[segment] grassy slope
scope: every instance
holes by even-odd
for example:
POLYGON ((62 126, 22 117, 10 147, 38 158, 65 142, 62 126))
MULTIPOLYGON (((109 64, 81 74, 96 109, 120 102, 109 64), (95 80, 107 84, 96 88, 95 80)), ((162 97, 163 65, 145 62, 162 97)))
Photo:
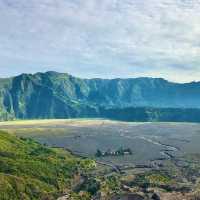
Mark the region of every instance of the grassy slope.
POLYGON ((67 152, 59 149, 53 149, 47 148, 29 139, 27 140, 18 138, 15 136, 4 132, 0 132, 0 200, 37 199, 54 199, 65 191, 70 191, 71 190, 74 174, 83 173, 88 170, 93 162, 87 160, 83 160, 76 158, 67 152))

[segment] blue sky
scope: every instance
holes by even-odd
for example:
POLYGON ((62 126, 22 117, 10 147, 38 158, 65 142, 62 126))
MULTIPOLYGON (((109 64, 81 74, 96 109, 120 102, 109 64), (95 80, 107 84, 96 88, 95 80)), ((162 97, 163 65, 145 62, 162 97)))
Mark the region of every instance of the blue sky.
POLYGON ((200 80, 200 0, 27 0, 0 0, 0 76, 2 77, 15 75, 21 73, 33 73, 39 71, 47 71, 51 70, 70 73, 80 77, 100 77, 104 78, 149 76, 154 77, 162 77, 172 81, 185 82, 196 80, 200 80))

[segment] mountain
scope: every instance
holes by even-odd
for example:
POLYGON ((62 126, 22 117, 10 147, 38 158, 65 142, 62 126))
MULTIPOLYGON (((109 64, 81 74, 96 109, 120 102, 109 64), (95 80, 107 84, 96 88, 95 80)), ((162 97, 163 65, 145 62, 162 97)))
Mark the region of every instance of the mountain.
POLYGON ((170 82, 160 78, 144 78, 114 79, 83 79, 74 77, 68 74, 53 72, 45 72, 47 73, 23 74, 15 77, 4 79, 0 79, 0 119, 10 119, 17 118, 21 119, 44 118, 58 118, 81 117, 101 117, 105 114, 106 110, 115 109, 121 109, 141 107, 145 107, 157 109, 177 108, 179 109, 200 108, 200 82, 194 82, 182 84, 170 82))

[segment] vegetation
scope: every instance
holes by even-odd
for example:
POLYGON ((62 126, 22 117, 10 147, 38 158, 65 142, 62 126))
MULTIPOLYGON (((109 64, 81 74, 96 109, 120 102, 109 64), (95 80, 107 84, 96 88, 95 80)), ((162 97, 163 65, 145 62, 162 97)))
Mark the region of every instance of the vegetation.
POLYGON ((153 186, 158 186, 168 184, 172 184, 172 179, 168 176, 162 173, 163 172, 157 173, 159 172, 156 172, 149 174, 145 176, 146 180, 153 186))
MULTIPOLYGON (((70 193, 72 192, 73 184, 74 176, 77 174, 86 174, 92 169, 94 169, 95 165, 94 161, 80 159, 73 156, 69 153, 61 149, 54 149, 45 147, 34 141, 30 139, 20 139, 10 134, 4 132, 0 132, 0 200, 42 199, 54 199, 58 196, 68 191, 70 193)), ((77 199, 79 195, 77 193, 76 198, 77 199)), ((74 184, 78 184, 77 182, 74 184)))
POLYGON ((19 138, 13 135, 1 131, 0 134, 0 200, 30 200, 53 200, 65 194, 72 200, 90 200, 92 196, 101 195, 105 196, 107 200, 114 194, 119 194, 121 190, 121 185, 119 176, 115 175, 109 176, 107 177, 95 175, 94 171, 96 168, 96 164, 94 161, 87 159, 81 159, 73 156, 64 150, 55 148, 48 148, 30 139, 19 138))
POLYGON ((107 151, 103 152, 101 150, 97 149, 97 151, 95 155, 96 157, 100 157, 113 156, 118 156, 131 155, 133 154, 131 149, 129 148, 125 148, 125 149, 121 147, 117 150, 115 151, 113 151, 109 149, 107 151))
POLYGON ((115 108, 105 109, 101 110, 102 116, 108 118, 108 119, 112 119, 124 121, 133 121, 138 122, 136 121, 145 122, 195 122, 200 122, 200 109, 190 108, 162 108, 142 107, 129 107, 127 108, 115 108))

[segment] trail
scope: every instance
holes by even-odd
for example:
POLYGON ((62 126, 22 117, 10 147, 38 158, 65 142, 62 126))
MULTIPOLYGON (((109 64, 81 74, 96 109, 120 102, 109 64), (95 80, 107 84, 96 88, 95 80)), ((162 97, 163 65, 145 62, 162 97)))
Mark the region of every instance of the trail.
POLYGON ((138 138, 150 143, 158 146, 163 147, 163 150, 160 151, 160 154, 164 156, 168 159, 170 159, 175 158, 168 152, 176 152, 181 150, 179 149, 181 148, 177 147, 167 144, 162 143, 159 141, 153 140, 144 136, 136 136, 132 137, 127 135, 122 134, 124 135, 121 137, 125 137, 130 139, 134 139, 138 138))

